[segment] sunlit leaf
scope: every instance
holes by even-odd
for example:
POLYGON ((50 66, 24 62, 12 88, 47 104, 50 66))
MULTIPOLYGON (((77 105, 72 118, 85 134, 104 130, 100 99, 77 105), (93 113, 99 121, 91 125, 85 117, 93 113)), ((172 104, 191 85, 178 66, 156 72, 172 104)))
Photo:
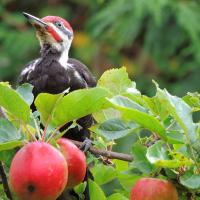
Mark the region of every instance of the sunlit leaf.
POLYGON ((91 170, 92 173, 95 181, 97 184, 102 185, 112 180, 117 177, 117 173, 115 169, 115 168, 101 164, 96 164, 91 170))
POLYGON ((133 82, 129 79, 128 74, 125 67, 123 67, 119 69, 113 69, 105 71, 98 81, 98 86, 103 87, 104 87, 110 91, 113 95, 120 94, 121 94, 127 91, 127 89, 133 86, 132 83, 133 82))
POLYGON ((106 197, 104 193, 97 183, 93 181, 90 179, 89 178, 88 184, 89 182, 89 186, 90 198, 94 200, 106 200, 106 197))
POLYGON ((141 125, 141 127, 148 129, 153 132, 154 132, 159 135, 162 139, 166 140, 167 138, 165 134, 165 130, 162 124, 154 117, 144 112, 140 111, 140 109, 136 106, 131 108, 130 103, 127 107, 127 102, 121 101, 122 97, 118 96, 117 96, 107 100, 112 103, 113 107, 117 109, 121 112, 123 116, 126 120, 130 121, 132 120, 140 125, 141 125))
POLYGON ((171 116, 175 117, 174 118, 180 126, 183 129, 186 136, 185 140, 185 144, 186 143, 190 142, 187 140, 192 140, 190 141, 195 142, 197 138, 197 134, 195 132, 197 127, 194 123, 192 117, 192 110, 190 106, 189 108, 189 105, 185 103, 185 101, 178 97, 174 96, 171 95, 166 89, 162 90, 159 88, 157 84, 156 85, 157 91, 156 95, 159 99, 161 105, 162 104, 165 109, 169 111, 171 116))
POLYGON ((58 94, 52 94, 44 93, 40 93, 37 97, 34 103, 38 111, 39 111, 42 118, 43 123, 51 120, 52 119, 54 110, 57 104, 61 99, 64 95, 64 93, 58 94))
POLYGON ((100 110, 103 109, 106 104, 105 97, 109 97, 109 93, 104 89, 100 88, 96 88, 86 89, 82 89, 74 91, 63 97, 57 104, 55 108, 55 110, 53 114, 53 123, 58 126, 64 124, 68 122, 82 117, 92 113, 100 110))
POLYGON ((22 121, 26 123, 27 122, 29 121, 30 117, 30 110, 29 106, 23 98, 13 89, 6 83, 2 82, 0 82, 0 106, 1 106, 8 112, 17 119, 22 121))

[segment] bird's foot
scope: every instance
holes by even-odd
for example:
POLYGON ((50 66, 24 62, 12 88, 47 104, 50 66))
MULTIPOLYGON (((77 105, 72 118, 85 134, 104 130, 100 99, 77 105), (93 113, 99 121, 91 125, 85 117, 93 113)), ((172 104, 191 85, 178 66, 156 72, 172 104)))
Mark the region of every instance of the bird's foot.
POLYGON ((83 142, 83 143, 80 148, 80 150, 82 150, 84 152, 88 151, 89 149, 92 145, 92 140, 91 140, 86 137, 86 138, 83 142))

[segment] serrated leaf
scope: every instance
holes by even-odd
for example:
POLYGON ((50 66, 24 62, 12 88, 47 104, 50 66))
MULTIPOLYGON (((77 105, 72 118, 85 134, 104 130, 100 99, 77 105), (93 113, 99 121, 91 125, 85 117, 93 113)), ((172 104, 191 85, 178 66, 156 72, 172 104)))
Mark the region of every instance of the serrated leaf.
POLYGON ((104 193, 97 183, 96 183, 90 179, 89 178, 88 184, 89 182, 89 188, 90 198, 93 200, 106 200, 106 197, 104 193))
POLYGON ((157 84, 156 85, 157 91, 156 95, 159 99, 161 104, 162 104, 165 109, 169 111, 171 116, 175 117, 174 118, 180 126, 183 129, 186 136, 185 141, 185 143, 188 143, 190 141, 195 142, 197 138, 197 136, 195 132, 197 127, 194 123, 192 117, 192 110, 189 106, 189 105, 184 102, 181 98, 174 96, 171 95, 166 89, 162 90, 159 88, 157 84))
POLYGON ((154 117, 146 113, 139 110, 133 109, 132 107, 132 110, 128 104, 128 108, 127 106, 127 102, 123 103, 124 102, 120 100, 123 99, 119 96, 117 96, 107 100, 111 103, 112 103, 113 107, 119 110, 122 114, 125 119, 129 121, 133 121, 139 124, 143 128, 149 129, 150 131, 154 132, 159 135, 162 139, 166 140, 167 138, 165 134, 165 130, 162 124, 154 117))
POLYGON ((97 164, 91 168, 91 171, 93 175, 94 179, 97 184, 102 185, 108 182, 109 182, 115 178, 116 178, 117 174, 116 170, 115 169, 115 168, 101 164, 97 164), (99 173, 100 172, 102 173, 99 173))
POLYGON ((190 189, 200 189, 200 174, 194 174, 191 172, 187 172, 182 176, 180 178, 180 183, 186 187, 190 189))
POLYGON ((53 114, 53 123, 58 126, 62 125, 68 122, 82 117, 92 113, 100 110, 103 109, 107 102, 106 103, 105 97, 109 97, 109 93, 105 89, 96 87, 97 88, 86 89, 82 89, 74 91, 63 97, 57 104, 55 108, 55 110, 53 114))
POLYGON ((34 97, 33 93, 32 92, 33 86, 30 84, 26 83, 24 84, 19 86, 16 90, 24 99, 27 103, 29 105, 31 105, 33 103, 34 97))
POLYGON ((30 120, 30 110, 29 106, 23 98, 13 89, 7 84, 3 82, 0 82, 0 106, 1 106, 10 114, 19 120, 21 120, 26 123, 30 120))
POLYGON ((133 82, 129 79, 128 74, 125 67, 123 67, 119 69, 113 69, 105 71, 98 81, 98 83, 97 85, 101 87, 104 87, 110 91, 113 95, 120 94, 127 91, 127 89, 133 86, 132 83, 133 82))
POLYGON ((92 127, 91 130, 100 135, 104 137, 108 140, 113 140, 121 138, 132 132, 139 127, 135 123, 135 126, 132 125, 131 128, 127 123, 122 120, 118 118, 116 119, 112 119, 108 120, 103 123, 92 127))

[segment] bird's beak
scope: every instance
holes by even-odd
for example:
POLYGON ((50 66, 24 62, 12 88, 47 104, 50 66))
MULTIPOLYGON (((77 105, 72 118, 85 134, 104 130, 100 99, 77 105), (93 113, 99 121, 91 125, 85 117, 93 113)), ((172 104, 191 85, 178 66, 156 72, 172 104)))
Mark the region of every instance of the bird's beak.
POLYGON ((23 12, 23 14, 32 25, 36 27, 36 29, 41 28, 48 29, 49 25, 40 19, 30 14, 23 12))

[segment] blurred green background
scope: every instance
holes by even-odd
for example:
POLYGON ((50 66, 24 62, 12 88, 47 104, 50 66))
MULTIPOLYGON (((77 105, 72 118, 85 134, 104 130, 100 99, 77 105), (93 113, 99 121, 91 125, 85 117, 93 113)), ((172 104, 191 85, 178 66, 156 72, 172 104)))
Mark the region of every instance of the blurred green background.
POLYGON ((48 15, 58 15, 68 20, 74 29, 75 35, 72 48, 70 52, 70 57, 75 57, 85 63, 98 78, 105 70, 114 67, 126 66, 131 78, 137 82, 137 87, 143 92, 147 94, 153 94, 153 88, 152 79, 156 80, 162 87, 166 87, 172 94, 183 95, 188 91, 199 91, 200 87, 199 81, 200 73, 200 1, 196 0, 0 0, 0 80, 9 81, 15 85, 18 76, 23 67, 31 60, 37 57, 39 53, 39 45, 34 34, 34 30, 26 21, 21 12, 24 11, 40 17, 48 15))

